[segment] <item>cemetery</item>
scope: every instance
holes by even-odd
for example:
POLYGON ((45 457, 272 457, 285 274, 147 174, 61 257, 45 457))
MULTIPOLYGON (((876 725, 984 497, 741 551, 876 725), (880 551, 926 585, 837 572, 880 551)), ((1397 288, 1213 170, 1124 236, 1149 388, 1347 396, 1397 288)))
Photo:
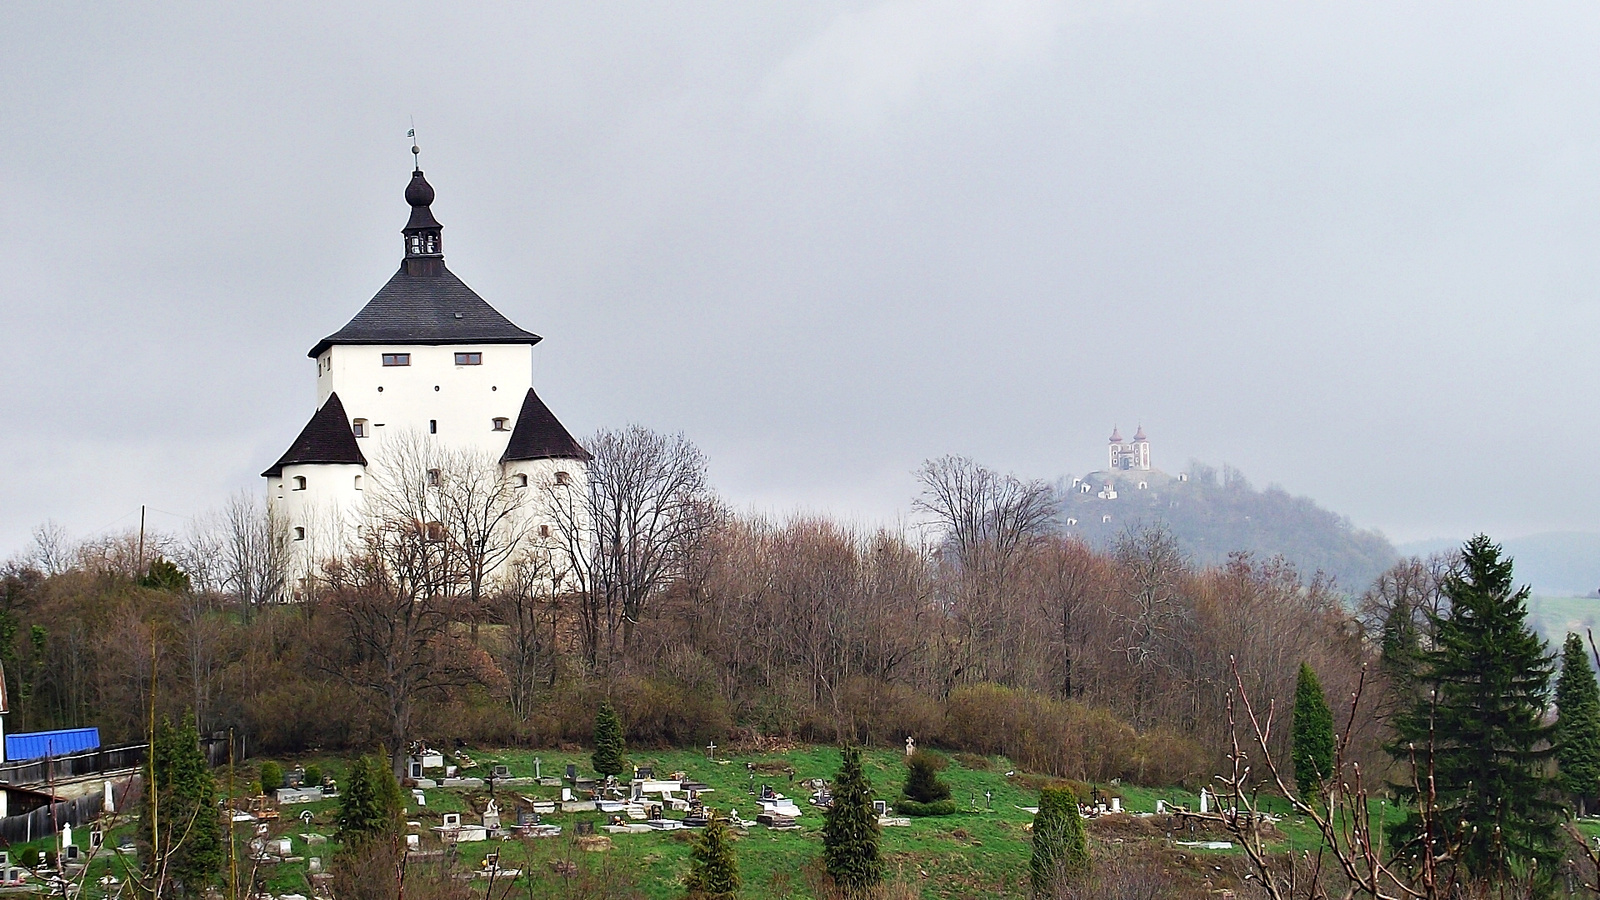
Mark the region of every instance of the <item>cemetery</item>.
MULTIPOLYGON (((813 898, 824 817, 841 756, 835 747, 797 746, 782 752, 629 751, 626 771, 616 779, 597 776, 585 750, 462 750, 443 752, 422 748, 406 761, 404 842, 411 861, 445 866, 455 876, 498 898, 509 884, 555 886, 581 874, 619 878, 643 897, 680 897, 693 835, 715 810, 733 830, 746 896, 813 898)), ((897 807, 907 776, 907 754, 898 748, 863 753, 881 829, 886 878, 918 884, 924 897, 1027 897, 1031 826, 1046 777, 1016 771, 1005 758, 950 756, 939 775, 956 810, 946 815, 904 816, 897 807)), ((250 761, 232 773, 229 826, 240 853, 241 892, 252 885, 259 900, 330 897, 344 759, 319 757, 280 762, 284 784, 269 794, 258 790, 262 762, 250 761), (307 770, 321 776, 308 784, 307 770)), ((1215 794, 1110 784, 1076 786, 1086 796, 1080 805, 1095 852, 1159 853, 1164 863, 1192 873, 1196 887, 1227 888, 1246 873, 1242 858, 1220 830, 1184 818, 1186 813, 1216 809, 1215 794)), ((128 876, 124 860, 134 859, 135 818, 109 816, 93 828, 72 829, 57 838, 12 847, 2 872, 32 866, 34 877, 20 876, 11 890, 47 890, 53 877, 82 884, 82 897, 112 896, 128 876), (65 841, 74 847, 55 860, 41 858, 65 841)), ((1317 835, 1288 817, 1273 822, 1286 848, 1316 847, 1317 835)), ((225 767, 215 774, 224 791, 231 778, 225 767)))

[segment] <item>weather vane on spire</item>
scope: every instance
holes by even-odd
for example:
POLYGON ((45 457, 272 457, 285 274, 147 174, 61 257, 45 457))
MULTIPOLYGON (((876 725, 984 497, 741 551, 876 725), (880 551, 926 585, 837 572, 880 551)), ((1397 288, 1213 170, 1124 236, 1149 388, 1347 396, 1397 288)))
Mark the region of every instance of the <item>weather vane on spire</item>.
POLYGON ((414 158, 414 168, 420 171, 420 149, 416 142, 415 137, 414 116, 412 119, 412 127, 408 130, 407 135, 413 142, 411 148, 414 158))

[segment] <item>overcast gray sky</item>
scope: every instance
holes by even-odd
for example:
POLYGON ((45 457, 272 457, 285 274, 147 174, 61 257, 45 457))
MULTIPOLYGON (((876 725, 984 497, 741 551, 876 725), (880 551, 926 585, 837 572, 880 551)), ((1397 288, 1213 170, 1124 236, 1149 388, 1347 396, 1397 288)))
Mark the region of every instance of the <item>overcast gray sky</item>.
POLYGON ((369 4, 12 4, 0 35, 0 176, 6 211, 0 369, 0 558, 26 545, 31 527, 52 518, 77 535, 135 524, 141 502, 161 529, 250 487, 313 412, 315 368, 305 351, 352 316, 397 266, 414 115, 452 269, 519 325, 542 334, 535 383, 575 434, 633 422, 686 433, 706 450, 719 491, 747 508, 892 519, 908 507, 920 459, 954 451, 1021 474, 1052 478, 1101 466, 1110 427, 1146 426, 1158 468, 1226 462, 1402 540, 1485 531, 1506 537, 1549 529, 1597 530, 1596 334, 1600 319, 1600 11, 1593 3, 1061 3, 1033 0, 654 3, 369 4))

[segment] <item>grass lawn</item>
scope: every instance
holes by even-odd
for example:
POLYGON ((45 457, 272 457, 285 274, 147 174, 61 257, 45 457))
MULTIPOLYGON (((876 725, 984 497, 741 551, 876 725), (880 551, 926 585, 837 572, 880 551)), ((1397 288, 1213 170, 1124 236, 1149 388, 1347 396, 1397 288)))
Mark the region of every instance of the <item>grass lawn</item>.
MULTIPOLYGON (((911 820, 910 826, 884 828, 882 842, 888 876, 917 885, 925 898, 1026 898, 1031 814, 1022 808, 1036 805, 1038 778, 1007 776, 1009 761, 960 756, 942 774, 961 810, 954 815, 911 820)), ((836 748, 805 745, 788 751, 708 759, 703 751, 629 751, 629 764, 652 767, 657 778, 679 771, 714 788, 706 802, 720 811, 734 809, 752 823, 759 809, 751 793, 766 784, 794 799, 804 811, 796 831, 775 832, 753 824, 735 843, 747 898, 811 898, 821 852, 822 811, 807 805, 801 782, 813 778, 833 779, 841 761, 836 748)), ((584 853, 574 842, 575 823, 606 818, 598 812, 547 815, 544 821, 564 826, 562 837, 462 844, 450 850, 456 870, 477 870, 487 852, 499 851, 501 865, 524 870, 508 896, 564 896, 562 868, 601 878, 608 872, 631 882, 646 898, 678 898, 688 865, 691 831, 612 835, 612 850, 584 853)), ((269 837, 289 837, 296 855, 331 862, 337 843, 308 844, 301 833, 334 836, 337 800, 281 806, 279 819, 269 824, 269 837)), ((549 751, 468 751, 479 765, 460 774, 484 777, 497 764, 508 766, 513 777, 533 776, 536 756, 545 777, 561 776, 570 762, 582 776, 592 775, 588 753, 549 751)), ((441 824, 444 812, 461 812, 465 822, 476 822, 489 797, 487 789, 426 789, 424 807, 408 802, 407 819, 420 823, 424 849, 440 847, 429 828, 441 824)), ((274 894, 312 894, 306 861, 260 864, 240 860, 240 883, 255 882, 274 894)), ((1196 809, 1198 796, 1183 790, 1099 784, 1097 789, 1119 795, 1127 813, 1153 812, 1159 800, 1196 809)), ((871 750, 862 757, 877 798, 894 802, 904 777, 904 756, 899 750, 871 750)), ((496 788, 505 823, 514 823, 517 799, 558 800, 561 788, 530 785, 496 788)), ((1315 849, 1320 837, 1304 820, 1289 814, 1280 822, 1285 848, 1315 849)), ((105 895, 95 883, 108 870, 122 877, 123 862, 103 853, 91 869, 84 894, 92 899, 105 895)), ((315 763, 334 778, 344 777, 345 761, 321 756, 279 761, 286 766, 315 763)), ((108 831, 108 847, 133 837, 134 823, 125 820, 108 831)), ((256 771, 241 765, 232 793, 247 796, 256 771)), ((1198 868, 1213 869, 1204 858, 1238 853, 1181 849, 1198 868)), ((254 833, 254 825, 242 823, 234 830, 241 850, 254 833)), ((1277 814, 1290 813, 1285 801, 1265 799, 1262 807, 1277 814)), ((88 829, 77 829, 74 842, 87 846, 88 829)), ((1585 832, 1600 835, 1600 822, 1585 822, 1585 832)), ((219 789, 228 789, 227 772, 218 770, 219 789)))

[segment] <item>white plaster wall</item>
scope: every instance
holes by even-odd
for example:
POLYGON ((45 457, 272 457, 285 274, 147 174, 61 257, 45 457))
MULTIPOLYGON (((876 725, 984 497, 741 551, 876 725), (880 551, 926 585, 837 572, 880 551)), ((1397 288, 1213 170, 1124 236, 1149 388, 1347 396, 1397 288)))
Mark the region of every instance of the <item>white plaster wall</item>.
POLYGON ((291 584, 297 586, 299 579, 315 574, 324 561, 345 554, 356 537, 356 528, 364 514, 364 489, 367 478, 364 467, 354 464, 302 464, 285 466, 281 476, 268 479, 268 500, 271 511, 281 517, 289 531, 289 560, 291 584), (297 476, 306 478, 305 490, 292 489, 297 476), (356 488, 356 477, 361 477, 363 489, 356 488))
POLYGON ((331 393, 337 392, 351 420, 366 419, 371 432, 357 440, 369 462, 380 456, 385 436, 407 429, 427 434, 430 420, 437 422, 437 439, 445 445, 486 450, 497 456, 503 452, 528 389, 532 386, 532 345, 338 345, 325 350, 318 359, 317 408, 321 407, 331 393), (383 354, 410 353, 410 366, 382 366, 383 354), (482 353, 482 365, 455 366, 455 353, 482 353), (506 432, 493 431, 493 418, 506 418, 506 432))

